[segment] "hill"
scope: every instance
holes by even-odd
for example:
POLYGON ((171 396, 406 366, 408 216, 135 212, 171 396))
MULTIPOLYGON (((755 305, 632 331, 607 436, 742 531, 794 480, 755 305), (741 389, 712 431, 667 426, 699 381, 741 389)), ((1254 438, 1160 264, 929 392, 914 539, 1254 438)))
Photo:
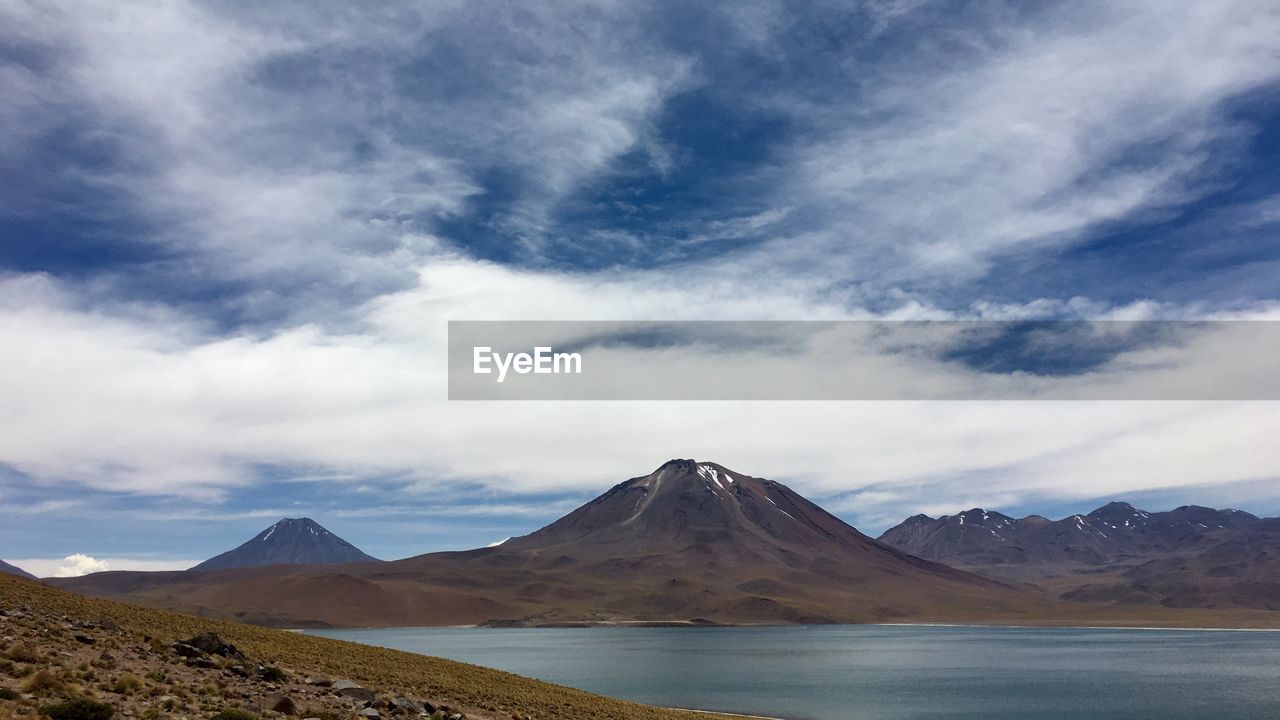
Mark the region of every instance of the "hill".
POLYGON ((1280 520, 1260 518, 1238 510, 1185 506, 1166 512, 1148 512, 1122 502, 1112 502, 1085 515, 1073 515, 1057 521, 1034 515, 1018 519, 978 508, 939 518, 917 515, 886 531, 880 540, 905 552, 1006 581, 1033 583, 1067 600, 1172 607, 1280 609, 1280 520))
POLYGON ((0 573, 6 573, 29 579, 35 579, 35 576, 16 566, 0 560, 0 573))
POLYGON ((1 658, 0 686, 13 692, 0 694, 0 717, 32 716, 33 708, 73 696, 91 697, 120 711, 118 715, 148 717, 208 717, 223 709, 247 709, 255 715, 273 708, 294 708, 291 714, 331 719, 417 718, 422 710, 450 708, 432 717, 447 717, 457 711, 474 720, 570 717, 583 720, 702 720, 727 716, 662 709, 611 699, 494 670, 416 654, 178 614, 79 596, 10 575, 0 575, 0 628, 7 639, 1 658), (339 680, 345 680, 363 690, 348 689, 339 680))
POLYGON ((337 564, 363 562, 378 562, 377 558, 370 556, 309 518, 285 518, 272 525, 238 547, 196 565, 192 571, 206 571, 285 564, 337 564))

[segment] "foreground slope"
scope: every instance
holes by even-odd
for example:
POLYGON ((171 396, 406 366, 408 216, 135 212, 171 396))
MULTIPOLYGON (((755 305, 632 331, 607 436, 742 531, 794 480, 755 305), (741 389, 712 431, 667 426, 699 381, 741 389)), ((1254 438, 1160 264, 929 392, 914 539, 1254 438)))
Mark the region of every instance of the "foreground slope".
POLYGON ((905 552, 1007 581, 1035 583, 1068 600, 1109 603, 1162 605, 1176 607, 1280 609, 1280 520, 1260 518, 1245 512, 1186 505, 1167 512, 1148 512, 1122 502, 1112 502, 1091 512, 1054 521, 1035 515, 1018 519, 981 508, 939 518, 917 515, 886 531, 879 539, 905 552))
MULTIPOLYGON (((211 708, 240 707, 268 709, 280 694, 289 695, 300 711, 325 711, 324 718, 356 717, 363 704, 335 696, 335 690, 305 678, 348 679, 380 696, 418 698, 460 709, 472 720, 519 717, 636 720, 689 720, 725 716, 662 709, 611 699, 494 670, 421 655, 221 621, 194 617, 79 596, 9 575, 0 576, 0 631, 12 641, 2 648, 10 675, 24 676, 28 682, 0 675, 0 687, 19 687, 35 696, 29 701, 0 698, 0 717, 16 716, 23 702, 51 702, 63 695, 88 694, 115 706, 153 704, 161 717, 209 717, 211 708), (199 656, 210 662, 188 662, 173 652, 173 642, 211 631, 249 659, 249 668, 259 663, 282 674, 261 679, 234 671, 238 660, 213 654, 199 656)), ((405 714, 392 704, 369 702, 381 717, 416 717, 416 711, 405 714)))
POLYGON ((309 518, 285 518, 265 529, 244 544, 192 567, 192 571, 205 571, 284 564, 337 564, 379 561, 309 518))
POLYGON ((1275 614, 1214 616, 1072 604, 904 553, 862 534, 782 484, 737 473, 714 463, 672 460, 651 473, 625 481, 561 519, 533 533, 491 548, 425 555, 389 563, 315 567, 279 566, 200 573, 104 573, 53 582, 75 591, 200 614, 280 626, 375 626, 658 622, 745 624, 763 623, 962 622, 1018 624, 1066 624, 1265 625, 1280 622, 1275 614))

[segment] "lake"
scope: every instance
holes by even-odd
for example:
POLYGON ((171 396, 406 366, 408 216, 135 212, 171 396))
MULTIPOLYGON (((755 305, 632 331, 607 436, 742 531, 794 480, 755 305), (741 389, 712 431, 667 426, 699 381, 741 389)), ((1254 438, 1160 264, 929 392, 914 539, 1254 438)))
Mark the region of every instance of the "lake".
POLYGON ((318 635, 451 658, 612 696, 651 704, 815 720, 874 720, 907 718, 1170 719, 1274 719, 1280 716, 1280 632, 992 628, 921 626, 816 626, 810 627, 524 629, 425 628, 308 631, 318 635))

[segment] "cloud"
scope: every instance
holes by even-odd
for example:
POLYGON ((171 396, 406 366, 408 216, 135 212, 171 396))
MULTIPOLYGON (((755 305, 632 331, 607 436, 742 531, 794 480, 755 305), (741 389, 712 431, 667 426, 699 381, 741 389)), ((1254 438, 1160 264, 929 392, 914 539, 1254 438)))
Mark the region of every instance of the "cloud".
MULTIPOLYGON (((92 573, 106 571, 111 568, 109 562, 105 560, 100 560, 85 554, 77 553, 63 558, 55 569, 49 574, 54 577, 76 577, 92 573)), ((40 569, 47 566, 50 561, 44 561, 36 559, 28 559, 23 561, 25 566, 32 569, 28 571, 43 577, 46 573, 40 569)))
POLYGON ((651 283, 651 278, 608 280, 522 271, 455 258, 423 273, 420 287, 373 301, 364 308, 362 333, 332 333, 311 325, 263 336, 193 337, 151 320, 139 321, 58 305, 56 287, 27 293, 28 278, 0 284, 5 312, 0 313, 0 339, 11 350, 0 357, 1 458, 30 476, 104 490, 217 500, 230 490, 252 490, 263 464, 333 469, 320 475, 377 488, 382 477, 415 484, 421 492, 467 483, 513 495, 551 491, 589 493, 645 472, 673 455, 717 460, 736 469, 794 483, 803 491, 830 494, 871 486, 928 485, 936 498, 985 491, 1072 496, 1259 478, 1272 474, 1267 451, 1278 421, 1269 403, 1109 403, 1104 410, 1092 403, 510 403, 449 403, 444 398, 444 330, 439 317, 492 317, 520 302, 531 316, 556 317, 587 306, 601 317, 659 317, 712 308, 724 317, 803 310, 809 317, 837 312, 796 296, 738 295, 715 283, 651 283))
POLYGON ((780 165, 777 205, 795 208, 793 215, 810 217, 808 224, 767 242, 733 263, 749 277, 807 272, 866 283, 881 292, 901 283, 945 287, 981 276, 998 256, 1021 250, 1042 252, 1081 241, 1105 224, 1180 205, 1220 187, 1213 179, 1225 170, 1223 159, 1239 152, 1254 128, 1231 117, 1226 104, 1240 95, 1274 85, 1280 77, 1274 62, 1280 18, 1262 2, 1172 3, 1145 6, 1085 3, 1063 6, 1023 24, 996 23, 965 28, 967 53, 908 53, 864 72, 852 103, 833 102, 816 117, 828 133, 815 132, 816 141, 795 144, 780 165))
MULTIPOLYGON (((202 281, 249 285, 229 307, 237 318, 264 323, 302 316, 336 322, 344 304, 412 282, 412 269, 438 242, 430 236, 434 223, 462 212, 468 200, 501 190, 482 183, 498 167, 517 197, 488 223, 517 245, 536 242, 547 229, 549 207, 617 157, 644 143, 649 119, 684 81, 689 63, 675 54, 628 43, 626 7, 603 5, 570 28, 551 4, 523 9, 442 4, 427 8, 407 4, 352 16, 342 29, 318 31, 305 5, 251 11, 181 2, 161 8, 123 8, 109 2, 79 5, 7 8, 4 19, 14 33, 40 48, 44 69, 37 83, 29 72, 0 78, 26 101, 10 111, 13 128, 36 128, 74 107, 73 132, 96 138, 123 159, 105 168, 80 162, 73 172, 91 186, 116 188, 130 202, 118 210, 159 229, 143 238, 165 261, 152 264, 148 274, 188 280, 186 261, 198 263, 202 281)), ((6 149, 16 156, 31 150, 16 142, 6 149)))

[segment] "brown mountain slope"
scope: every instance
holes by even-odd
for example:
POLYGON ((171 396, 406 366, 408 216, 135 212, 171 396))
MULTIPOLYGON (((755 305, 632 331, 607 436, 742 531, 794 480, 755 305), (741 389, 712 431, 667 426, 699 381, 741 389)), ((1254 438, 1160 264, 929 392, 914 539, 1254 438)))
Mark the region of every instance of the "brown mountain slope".
MULTIPOLYGON (((1235 624, 1240 621, 1204 617, 1191 622, 1169 613, 1157 618, 1062 602, 902 553, 867 537, 781 484, 740 474, 715 464, 675 459, 650 474, 628 480, 547 527, 494 548, 424 555, 395 562, 324 567, 284 566, 203 573, 106 573, 56 582, 65 588, 153 605, 268 624, 364 626, 471 624, 492 621, 533 623, 707 621, 726 623, 936 621, 1022 623, 1093 623, 1235 624)), ((1242 621, 1251 624, 1271 622, 1267 616, 1242 621)))
POLYGON ((0 572, 10 574, 29 579, 35 579, 35 576, 20 568, 0 560, 0 572))

